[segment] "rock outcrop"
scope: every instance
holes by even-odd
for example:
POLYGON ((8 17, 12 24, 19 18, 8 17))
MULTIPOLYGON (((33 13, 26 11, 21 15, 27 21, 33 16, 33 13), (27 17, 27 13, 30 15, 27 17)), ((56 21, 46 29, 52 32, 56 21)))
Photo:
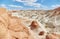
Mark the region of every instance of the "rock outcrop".
POLYGON ((29 31, 29 30, 25 25, 21 23, 22 21, 20 18, 12 16, 9 14, 8 15, 8 10, 7 12, 5 8, 1 8, 0 11, 0 39, 33 39, 33 37, 32 37, 30 32, 29 31))
MULTIPOLYGON (((43 39, 60 39, 60 35, 53 32, 53 33, 50 33, 50 32, 44 32, 45 31, 39 28, 41 28, 40 25, 38 24, 39 23, 33 20, 33 21, 30 20, 30 21, 27 21, 28 23, 25 24, 28 24, 30 22, 30 27, 29 26, 27 27, 27 25, 24 24, 25 23, 24 21, 26 21, 26 19, 23 20, 23 19, 16 16, 12 16, 12 13, 15 13, 15 12, 20 14, 18 14, 20 16, 20 15, 23 15, 23 17, 28 17, 32 19, 34 18, 34 19, 37 19, 41 24, 44 24, 44 23, 41 23, 42 21, 45 21, 44 17, 45 18, 44 16, 48 17, 50 20, 49 15, 50 17, 53 17, 57 15, 60 14, 60 12, 59 13, 56 12, 60 11, 60 8, 58 8, 53 10, 52 11, 50 10, 50 11, 41 11, 41 10, 39 10, 37 11, 37 10, 35 11, 33 10, 30 11, 28 10, 28 11, 13 11, 13 12, 12 11, 11 12, 5 9, 5 8, 0 8, 0 39, 42 39, 43 38, 43 39), (51 14, 51 13, 53 13, 51 14), (36 16, 34 17, 34 16, 36 16), (37 17, 35 18, 35 17, 37 17), (42 17, 40 18, 40 17, 42 17), (44 20, 43 20, 44 19, 44 20), (40 21, 39 20, 40 20, 40 21), (31 22, 30 21, 31 21, 31 22)), ((49 26, 49 24, 47 26, 49 26)), ((51 24, 50 26, 52 26, 51 24)), ((54 27, 54 28, 56 28, 54 27)), ((15 15, 16 15, 16 14, 15 15)), ((47 22, 48 23, 48 22, 47 22)), ((53 24, 53 23, 52 24, 53 24)))

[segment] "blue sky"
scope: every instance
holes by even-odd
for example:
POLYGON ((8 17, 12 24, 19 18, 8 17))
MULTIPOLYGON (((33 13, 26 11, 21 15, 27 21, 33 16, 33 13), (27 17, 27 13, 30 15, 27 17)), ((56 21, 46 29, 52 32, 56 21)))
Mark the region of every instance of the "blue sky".
POLYGON ((8 9, 21 10, 43 10, 41 9, 48 10, 53 9, 59 7, 60 7, 60 0, 0 0, 0 7, 3 7, 8 9))

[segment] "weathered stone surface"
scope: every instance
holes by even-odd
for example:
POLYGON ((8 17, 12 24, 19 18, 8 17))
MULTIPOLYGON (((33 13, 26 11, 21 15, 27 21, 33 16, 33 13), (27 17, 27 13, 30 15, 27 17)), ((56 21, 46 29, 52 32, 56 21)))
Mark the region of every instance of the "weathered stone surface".
POLYGON ((29 30, 25 25, 21 23, 22 21, 20 18, 11 16, 12 15, 9 15, 5 9, 6 8, 1 8, 3 9, 0 9, 1 10, 0 14, 1 12, 0 17, 0 39, 32 39, 33 38, 29 32, 29 30))

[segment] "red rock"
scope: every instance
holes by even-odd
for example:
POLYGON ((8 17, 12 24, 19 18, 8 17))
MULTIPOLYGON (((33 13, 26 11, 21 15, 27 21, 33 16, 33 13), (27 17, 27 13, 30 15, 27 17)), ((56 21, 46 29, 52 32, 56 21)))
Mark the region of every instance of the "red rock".
POLYGON ((36 22, 38 21, 32 21, 31 25, 30 26, 31 29, 34 30, 32 29, 36 29, 40 26, 37 25, 40 25, 36 22))
POLYGON ((42 31, 38 34, 40 35, 44 35, 44 31, 42 31))

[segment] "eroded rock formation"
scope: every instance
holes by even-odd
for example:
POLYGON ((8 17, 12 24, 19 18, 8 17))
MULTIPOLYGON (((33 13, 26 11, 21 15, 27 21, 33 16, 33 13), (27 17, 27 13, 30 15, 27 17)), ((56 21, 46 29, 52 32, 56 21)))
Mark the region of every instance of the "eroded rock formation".
POLYGON ((12 16, 9 14, 8 15, 8 11, 5 10, 7 9, 1 8, 0 11, 0 39, 32 39, 33 38, 29 32, 29 30, 25 25, 21 23, 22 21, 20 18, 12 16))

